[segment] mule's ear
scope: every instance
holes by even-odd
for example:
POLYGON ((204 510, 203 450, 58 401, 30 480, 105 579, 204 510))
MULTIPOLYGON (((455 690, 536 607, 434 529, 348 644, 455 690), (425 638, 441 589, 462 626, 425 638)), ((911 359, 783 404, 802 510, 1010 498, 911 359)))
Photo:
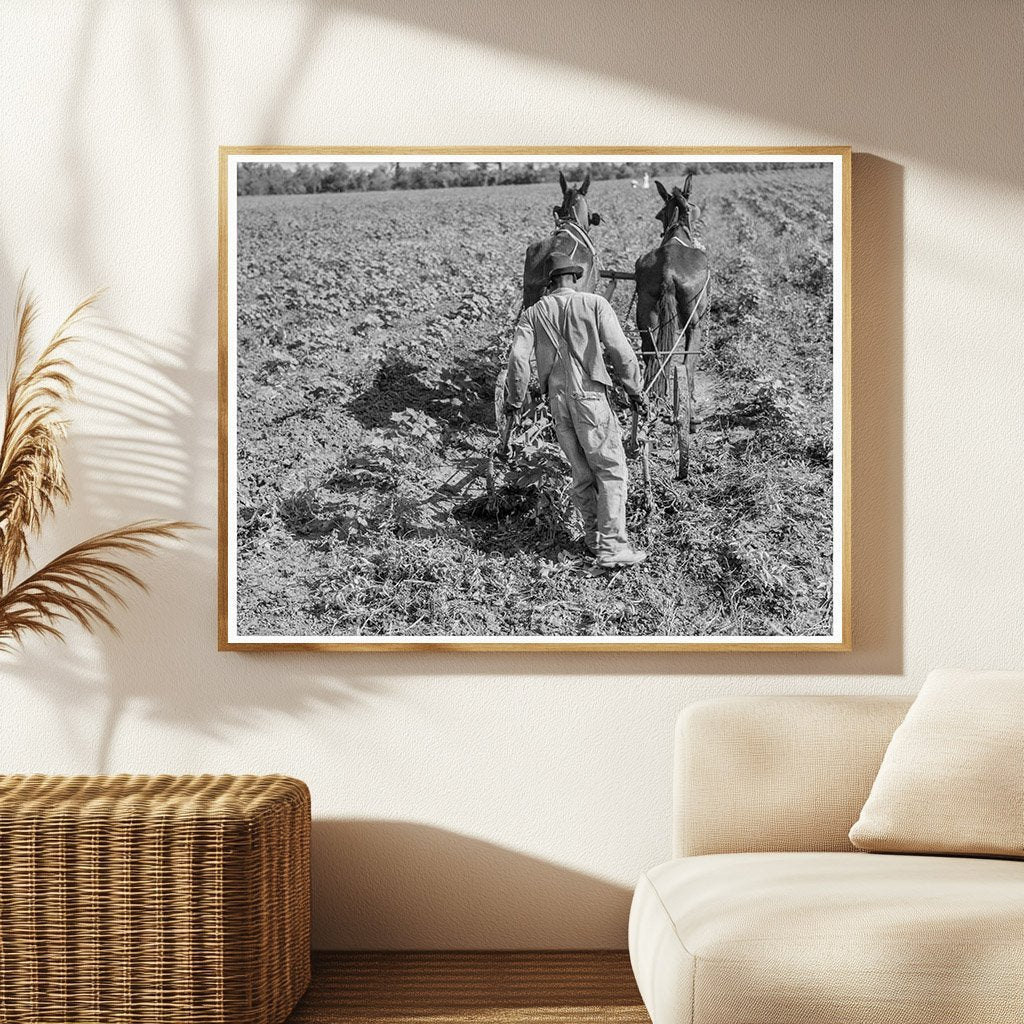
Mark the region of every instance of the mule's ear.
POLYGON ((684 198, 688 198, 690 194, 692 186, 693 173, 692 171, 687 173, 682 190, 682 194, 684 198))
POLYGON ((568 185, 563 173, 559 170, 559 181, 562 192, 564 196, 568 190, 568 185))
POLYGON ((590 225, 595 226, 599 225, 601 222, 601 216, 597 213, 591 213, 589 217, 589 221, 590 225))
POLYGON ((586 195, 591 182, 590 172, 588 171, 583 181, 578 190, 581 195, 586 195))
POLYGON ((668 203, 670 198, 669 194, 662 183, 655 179, 655 184, 659 194, 664 202, 668 203))

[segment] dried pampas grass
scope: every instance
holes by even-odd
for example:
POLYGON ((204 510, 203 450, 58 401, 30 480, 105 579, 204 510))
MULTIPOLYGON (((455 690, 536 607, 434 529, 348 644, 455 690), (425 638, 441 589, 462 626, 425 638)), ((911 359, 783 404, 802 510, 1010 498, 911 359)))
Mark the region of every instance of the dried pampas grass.
POLYGON ((99 624, 117 632, 109 614, 114 604, 126 605, 119 588, 126 583, 145 589, 142 579, 122 561, 125 556, 154 554, 159 542, 175 537, 195 524, 177 521, 142 521, 100 534, 70 548, 15 584, 20 567, 30 562, 29 544, 58 506, 71 500, 60 451, 66 433, 65 408, 73 393, 73 366, 64 349, 76 339, 75 328, 97 298, 94 294, 76 306, 34 357, 32 335, 39 308, 23 283, 18 296, 13 364, 7 389, 0 455, 0 649, 11 649, 29 633, 62 639, 62 624, 74 620, 92 632, 99 624))

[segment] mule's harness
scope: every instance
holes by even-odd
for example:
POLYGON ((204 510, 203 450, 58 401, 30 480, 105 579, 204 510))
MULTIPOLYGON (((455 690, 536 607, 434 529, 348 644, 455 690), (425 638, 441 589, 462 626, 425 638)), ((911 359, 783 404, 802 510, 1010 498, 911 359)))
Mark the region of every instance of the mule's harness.
POLYGON ((556 224, 553 234, 567 233, 573 240, 574 244, 570 259, 574 256, 577 249, 581 245, 589 251, 592 256, 596 258, 597 254, 595 245, 587 232, 575 219, 574 210, 569 217, 560 219, 556 224))
MULTIPOLYGON (((658 359, 659 363, 656 373, 644 387, 644 394, 649 392, 678 350, 685 338, 687 331, 697 312, 710 284, 711 273, 709 268, 705 281, 691 309, 689 317, 677 336, 675 344, 663 358, 661 354, 655 347, 654 354, 658 359)), ((654 331, 658 330, 672 319, 678 319, 678 312, 668 321, 658 324, 654 330, 648 328, 646 332, 653 337, 654 331)))

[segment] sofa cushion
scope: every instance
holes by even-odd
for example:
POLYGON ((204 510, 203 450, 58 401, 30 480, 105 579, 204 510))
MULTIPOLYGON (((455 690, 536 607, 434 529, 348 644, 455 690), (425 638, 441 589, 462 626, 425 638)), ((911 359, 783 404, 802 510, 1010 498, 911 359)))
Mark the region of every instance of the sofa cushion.
POLYGON ((797 695, 730 696, 691 704, 679 714, 676 731, 673 856, 747 852, 852 852, 849 830, 862 809, 892 735, 909 710, 911 699, 875 696, 797 695))
POLYGON ((1024 857, 1024 774, 1018 768, 1024 761, 1024 673, 945 671, 931 672, 920 693, 891 740, 866 803, 850 832, 851 843, 863 850, 898 853, 940 853, 1024 857))
POLYGON ((833 853, 713 854, 671 861, 644 874, 636 890, 630 918, 630 954, 639 989, 654 1024, 932 1024, 936 1021, 980 1024, 1024 1019, 1024 863, 1016 861, 833 853))

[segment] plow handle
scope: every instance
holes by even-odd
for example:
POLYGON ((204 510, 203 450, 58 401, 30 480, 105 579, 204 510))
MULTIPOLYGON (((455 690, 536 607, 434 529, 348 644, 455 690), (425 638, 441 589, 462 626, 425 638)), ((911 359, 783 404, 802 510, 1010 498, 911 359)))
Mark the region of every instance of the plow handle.
POLYGON ((641 473, 645 491, 649 493, 651 481, 648 440, 646 435, 642 445, 639 444, 639 410, 634 406, 632 410, 631 445, 631 451, 639 455, 641 462, 641 473))
POLYGON ((505 424, 503 428, 497 454, 498 458, 504 462, 508 457, 509 447, 511 434, 516 420, 519 414, 518 409, 506 417, 505 424))

